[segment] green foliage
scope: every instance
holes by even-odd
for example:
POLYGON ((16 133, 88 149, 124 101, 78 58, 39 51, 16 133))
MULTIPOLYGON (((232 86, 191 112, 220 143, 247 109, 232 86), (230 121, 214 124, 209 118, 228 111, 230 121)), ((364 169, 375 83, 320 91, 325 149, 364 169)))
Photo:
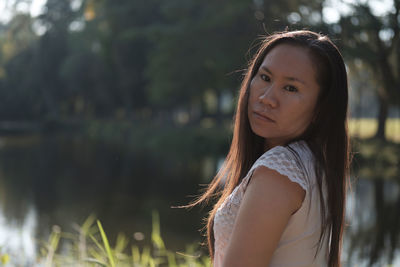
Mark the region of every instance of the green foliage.
MULTIPOLYGON (((0 59, 0 98, 3 118, 8 120, 23 119, 101 118, 119 116, 139 116, 145 110, 151 110, 154 117, 160 116, 160 110, 170 110, 168 117, 178 110, 197 110, 188 121, 197 121, 207 116, 222 116, 222 94, 235 95, 241 79, 240 72, 246 65, 246 55, 249 46, 257 35, 265 33, 264 26, 268 31, 281 30, 290 23, 286 17, 304 2, 290 0, 270 2, 245 0, 223 1, 173 0, 169 1, 153 0, 149 1, 129 0, 114 1, 110 0, 83 0, 80 9, 72 9, 68 0, 48 0, 42 16, 32 18, 28 15, 16 16, 4 31, 4 36, 12 36, 3 42, 3 51, 17 51, 8 53, 7 59, 0 59), (215 110, 205 108, 208 104, 205 95, 211 93, 217 97, 215 110), (39 25, 44 32, 39 35, 31 30, 39 25)), ((233 110, 229 110, 230 118, 233 110)))
POLYGON ((201 103, 204 92, 210 89, 216 92, 227 90, 234 92, 238 86, 238 81, 233 79, 227 79, 228 74, 243 67, 245 63, 244 56, 249 45, 257 33, 256 23, 251 10, 251 1, 230 1, 228 6, 225 2, 208 1, 204 2, 193 0, 185 1, 184 5, 181 1, 174 0, 162 3, 161 9, 166 19, 166 23, 154 26, 153 29, 158 35, 153 35, 154 49, 150 55, 148 68, 146 70, 146 75, 149 80, 149 95, 154 105, 165 108, 174 105, 190 106, 191 103, 201 103))
POLYGON ((42 257, 38 260, 46 266, 55 266, 59 267, 68 266, 77 266, 94 267, 103 266, 112 267, 116 266, 121 267, 147 267, 158 266, 181 267, 187 266, 202 267, 210 266, 210 259, 206 256, 199 254, 198 250, 196 245, 188 245, 184 253, 170 251, 166 248, 160 232, 160 224, 158 212, 153 211, 152 215, 153 221, 153 227, 151 237, 151 246, 146 245, 141 248, 138 245, 134 244, 129 247, 129 240, 124 234, 118 234, 114 247, 111 246, 108 238, 100 222, 95 223, 96 219, 93 215, 89 216, 87 220, 80 226, 76 227, 78 233, 69 233, 61 232, 59 227, 54 227, 48 241, 43 243, 41 248, 42 257), (67 245, 68 249, 61 249, 60 245, 67 245))
MULTIPOLYGON (((385 122, 388 116, 390 106, 400 106, 400 47, 399 43, 400 39, 400 22, 398 18, 400 11, 400 0, 394 0, 392 8, 384 14, 377 14, 368 1, 351 4, 349 5, 352 11, 347 15, 341 17, 338 24, 331 25, 331 29, 336 31, 341 40, 340 44, 344 55, 349 63, 348 65, 356 72, 365 72, 366 69, 370 70, 371 75, 367 78, 367 86, 374 89, 379 103, 378 116, 378 127, 375 136, 381 139, 385 139, 385 122), (354 66, 363 66, 360 68, 354 68, 354 66)), ((364 93, 364 86, 361 86, 360 91, 364 93)))
POLYGON ((400 31, 398 17, 400 9, 400 1, 394 0, 394 4, 393 9, 385 14, 380 15, 376 15, 370 6, 368 2, 350 5, 353 11, 350 15, 342 16, 339 22, 342 49, 348 60, 360 60, 364 63, 373 70, 371 79, 379 80, 381 87, 377 93, 382 97, 384 97, 394 105, 400 105, 399 99, 400 95, 399 87, 400 81, 398 75, 400 72, 400 54, 399 37, 400 31))
MULTIPOLYGON (((373 80, 378 82, 367 84, 377 90, 384 104, 390 101, 393 105, 398 103, 399 30, 397 16, 400 3, 394 0, 394 9, 386 15, 375 16, 366 3, 350 5, 354 12, 349 16, 342 16, 338 24, 326 24, 323 20, 324 0, 244 1, 240 0, 224 1, 173 0, 169 1, 114 0, 84 0, 79 9, 72 9, 68 0, 48 0, 42 15, 34 19, 27 14, 18 14, 0 31, 0 120, 44 120, 114 118, 139 118, 171 120, 176 112, 184 111, 189 114, 187 122, 196 123, 208 117, 232 117, 233 109, 223 113, 222 103, 224 93, 235 96, 241 80, 241 72, 246 66, 246 60, 251 57, 257 44, 252 42, 258 35, 282 30, 307 28, 329 34, 338 42, 351 67, 354 60, 362 60, 362 67, 380 65, 373 80), (210 109, 209 95, 215 96, 214 108, 210 109), (43 32, 39 34, 34 31, 39 26, 43 32)), ((384 111, 379 126, 385 118, 384 111)))

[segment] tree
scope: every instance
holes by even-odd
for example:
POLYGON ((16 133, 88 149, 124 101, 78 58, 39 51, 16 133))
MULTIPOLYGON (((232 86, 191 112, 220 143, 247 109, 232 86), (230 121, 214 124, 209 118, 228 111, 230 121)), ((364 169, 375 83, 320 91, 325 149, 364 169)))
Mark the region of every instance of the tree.
POLYGON ((29 73, 27 70, 31 56, 29 51, 30 47, 38 38, 32 30, 33 19, 27 14, 16 14, 4 27, 0 39, 0 80, 2 85, 0 89, 0 109, 1 119, 20 119, 27 115, 29 116, 31 112, 29 101, 33 95, 27 86, 27 80, 29 80, 29 73))
POLYGON ((400 106, 400 21, 398 20, 400 8, 400 0, 394 0, 394 6, 392 11, 385 15, 379 16, 374 14, 367 2, 363 4, 359 3, 352 5, 354 12, 350 15, 342 16, 339 22, 341 31, 340 36, 342 40, 343 50, 346 57, 351 60, 359 59, 366 63, 371 69, 375 79, 381 82, 379 87, 378 85, 377 95, 379 103, 378 122, 378 128, 375 136, 380 139, 385 139, 385 123, 387 118, 390 105, 400 106))
MULTIPOLYGON (((117 5, 114 0, 103 0, 93 4, 96 14, 96 18, 90 22, 97 25, 99 29, 98 33, 101 38, 99 43, 102 51, 102 58, 108 67, 109 74, 112 81, 110 85, 112 92, 110 101, 113 101, 113 106, 123 110, 127 113, 139 112, 144 108, 149 106, 148 96, 146 90, 148 79, 144 74, 148 61, 149 56, 152 52, 154 45, 147 35, 147 31, 154 25, 161 23, 162 19, 160 12, 161 1, 157 0, 142 1, 138 0, 125 0, 119 1, 117 5)), ((94 1, 88 1, 89 4, 94 1)))
POLYGON ((227 79, 228 74, 239 68, 243 68, 245 64, 244 56, 250 43, 257 31, 250 1, 229 1, 228 5, 226 1, 207 1, 207 3, 192 0, 190 1, 170 1, 162 4, 162 14, 166 20, 164 24, 155 25, 150 33, 155 46, 149 57, 150 61, 146 73, 150 81, 149 86, 150 97, 155 105, 160 108, 179 107, 190 110, 194 108, 201 108, 197 115, 192 114, 193 119, 199 119, 204 112, 204 93, 210 91, 219 97, 223 91, 236 92, 239 82, 227 79))

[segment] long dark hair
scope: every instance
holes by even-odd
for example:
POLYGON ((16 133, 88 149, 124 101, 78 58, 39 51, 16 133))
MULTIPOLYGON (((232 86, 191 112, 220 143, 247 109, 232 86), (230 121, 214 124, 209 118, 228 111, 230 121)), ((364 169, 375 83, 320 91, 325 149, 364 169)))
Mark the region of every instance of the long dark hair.
MULTIPOLYGON (((240 88, 238 103, 234 121, 233 137, 229 151, 223 166, 202 195, 187 206, 192 206, 202 203, 207 203, 211 200, 217 198, 218 200, 209 214, 207 226, 207 235, 211 259, 214 254, 214 243, 213 226, 215 214, 218 208, 245 176, 253 164, 264 151, 264 140, 252 132, 247 115, 248 101, 248 93, 250 82, 257 72, 266 55, 276 46, 283 43, 302 47, 307 49, 312 60, 317 74, 317 79, 320 89, 314 118, 304 133, 295 140, 305 140, 316 158, 316 172, 318 179, 318 185, 321 203, 322 223, 322 230, 319 242, 320 246, 325 233, 329 234, 329 257, 328 262, 329 266, 340 267, 340 255, 344 223, 344 210, 350 160, 349 155, 349 139, 347 129, 348 89, 345 65, 342 57, 337 48, 328 37, 309 31, 303 31, 281 32, 265 37, 257 52, 249 64, 240 88), (325 180, 327 192, 327 203, 324 202, 323 191, 323 179, 325 180), (226 184, 221 188, 223 180, 226 184)), ((288 143, 295 141, 291 139, 288 143)))

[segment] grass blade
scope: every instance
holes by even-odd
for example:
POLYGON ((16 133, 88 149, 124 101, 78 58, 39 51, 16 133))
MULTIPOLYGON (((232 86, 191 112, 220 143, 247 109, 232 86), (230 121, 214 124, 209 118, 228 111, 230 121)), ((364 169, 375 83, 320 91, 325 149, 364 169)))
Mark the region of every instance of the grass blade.
POLYGON ((161 237, 160 224, 160 220, 159 215, 157 211, 153 210, 152 215, 152 232, 151 236, 153 244, 159 249, 163 251, 164 249, 165 251, 165 245, 161 237))
POLYGON ((111 267, 115 267, 115 265, 111 250, 108 240, 101 224, 99 220, 97 220, 97 224, 102 237, 105 248, 110 262, 111 267))

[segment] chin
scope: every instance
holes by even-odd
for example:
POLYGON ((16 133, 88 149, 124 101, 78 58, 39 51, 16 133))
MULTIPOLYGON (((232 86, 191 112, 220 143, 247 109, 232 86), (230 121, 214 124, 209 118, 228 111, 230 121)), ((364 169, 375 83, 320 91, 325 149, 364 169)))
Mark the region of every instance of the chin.
POLYGON ((260 137, 265 138, 267 137, 262 134, 263 131, 262 131, 256 127, 254 127, 250 122, 250 128, 252 133, 260 137))
POLYGON ((264 130, 264 132, 262 131, 255 130, 252 128, 251 127, 252 133, 261 138, 268 139, 266 138, 271 138, 271 135, 270 137, 267 133, 266 135, 264 130))

